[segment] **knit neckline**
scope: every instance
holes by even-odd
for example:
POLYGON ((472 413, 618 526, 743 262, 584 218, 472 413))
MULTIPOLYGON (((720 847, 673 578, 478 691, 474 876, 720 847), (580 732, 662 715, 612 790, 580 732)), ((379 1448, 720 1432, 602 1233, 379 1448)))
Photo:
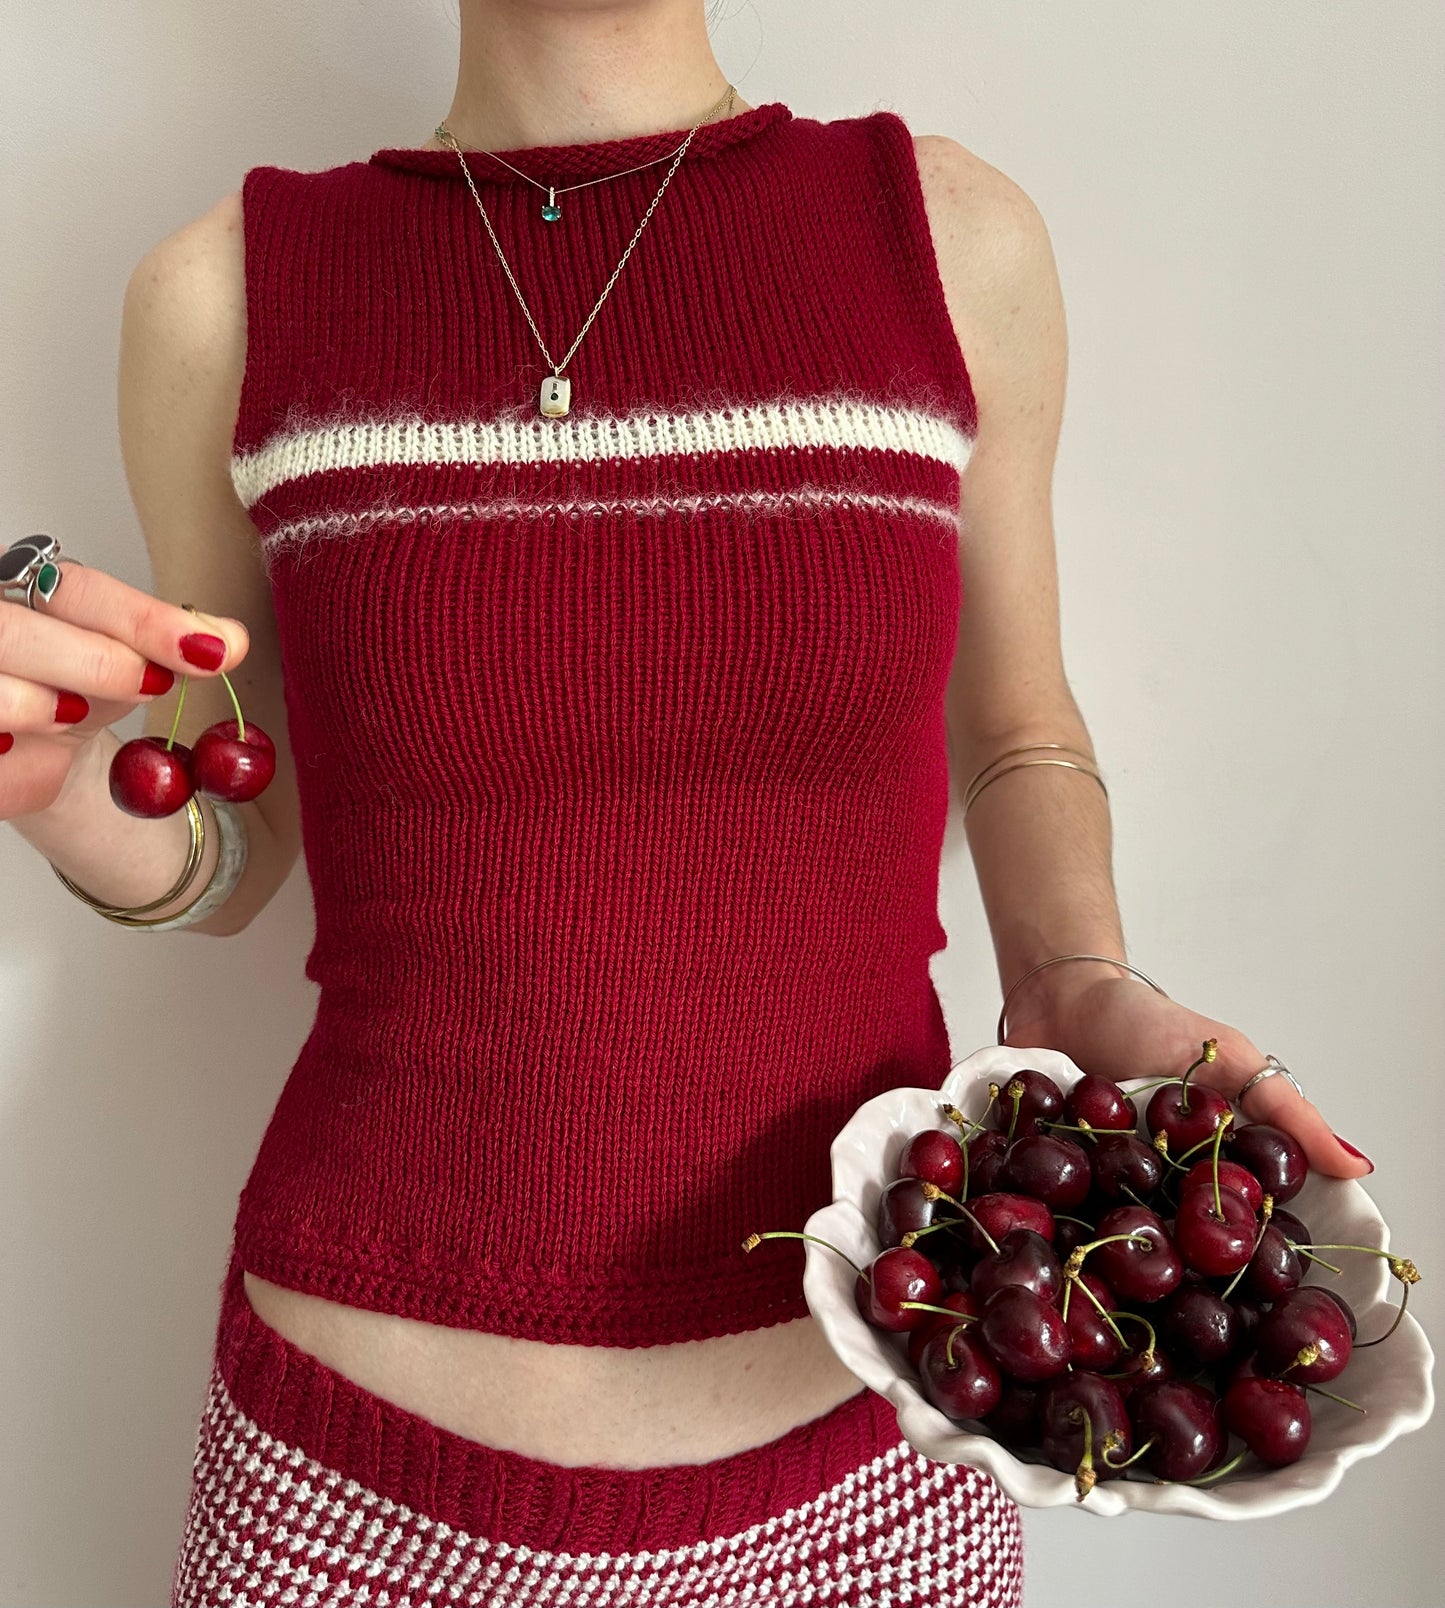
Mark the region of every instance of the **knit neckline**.
MULTIPOLYGON (((609 176, 619 169, 655 160, 674 152, 688 133, 687 127, 599 141, 505 149, 498 153, 540 184, 609 176)), ((790 121, 794 114, 784 101, 772 101, 697 127, 682 163, 715 157, 772 126, 790 121)), ((368 163, 463 182, 462 162, 452 149, 380 148, 368 158, 368 163)), ((527 180, 492 158, 487 151, 462 149, 473 180, 520 184, 527 180)), ((659 179, 668 169, 659 161, 656 169, 659 179)))

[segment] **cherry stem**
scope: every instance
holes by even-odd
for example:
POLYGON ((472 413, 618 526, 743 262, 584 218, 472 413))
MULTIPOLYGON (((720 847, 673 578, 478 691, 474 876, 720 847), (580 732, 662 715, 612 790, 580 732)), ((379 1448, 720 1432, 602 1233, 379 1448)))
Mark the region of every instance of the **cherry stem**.
POLYGON ((1307 1249, 1293 1242, 1287 1241, 1291 1249, 1308 1260, 1325 1267, 1337 1275, 1343 1274, 1341 1268, 1323 1258, 1313 1254, 1307 1249))
POLYGON ((984 1124, 968 1117, 957 1107, 951 1104, 946 1104, 941 1108, 944 1115, 947 1119, 964 1130, 967 1136, 972 1137, 970 1130, 984 1132, 984 1124))
POLYGON ((1086 1121, 1075 1124, 1040 1119, 1040 1125, 1045 1127, 1081 1133, 1097 1144, 1098 1140, 1098 1131, 1086 1121))
POLYGON ((1180 1104, 1181 1111, 1188 1115, 1191 1108, 1189 1098, 1189 1080, 1196 1068, 1201 1064, 1215 1062, 1217 1050, 1217 1039, 1211 1038, 1203 1042, 1202 1053, 1187 1069, 1180 1080, 1182 1097, 1180 1104))
POLYGON ((1392 1335, 1398 1327, 1404 1315, 1408 1302, 1410 1283, 1404 1283, 1402 1289, 1402 1299, 1390 1328, 1377 1338, 1364 1342, 1357 1342, 1352 1349, 1356 1350, 1381 1343, 1392 1335))
POLYGON ((897 1303, 901 1309, 913 1309, 931 1312, 956 1319, 956 1326, 971 1321, 982 1321, 976 1314, 959 1313, 956 1309, 944 1307, 920 1301, 904 1300, 897 1303))
POLYGON ((1215 1206, 1214 1213, 1216 1220, 1222 1221, 1223 1217, 1219 1178, 1219 1152, 1226 1126, 1222 1121, 1216 1125, 1212 1153, 1213 1177, 1213 1189, 1215 1206))
POLYGON ((867 1271, 861 1267, 838 1248, 819 1238, 803 1232, 791 1231, 754 1232, 742 1242, 742 1249, 747 1252, 753 1251, 763 1240, 782 1238, 794 1238, 817 1244, 833 1251, 852 1266, 859 1277, 866 1279, 871 1284, 871 1278, 867 1271))
POLYGON ((1339 1395, 1312 1384, 1306 1384, 1305 1388, 1337 1402, 1362 1414, 1367 1416, 1367 1409, 1361 1405, 1339 1395))
POLYGON ((1063 1270, 1067 1277, 1077 1278, 1087 1254, 1093 1250, 1109 1243, 1124 1241, 1131 1241, 1152 1247, 1152 1241, 1146 1236, 1135 1233, 1122 1233, 1101 1238, 1076 1247, 1070 1253, 1063 1270))
POLYGON ((183 673, 181 687, 172 724, 165 747, 168 752, 173 750, 189 679, 188 675, 183 673))
POLYGON ((1156 1331, 1150 1321, 1139 1314, 1124 1310, 1118 1310, 1108 1315, 1112 1318, 1129 1318, 1143 1325, 1148 1332, 1149 1340, 1144 1352, 1140 1354, 1142 1360, 1147 1358, 1152 1360, 1157 1343, 1156 1331))
POLYGON ((1153 1092, 1157 1088, 1182 1082, 1181 1078, 1172 1076, 1148 1082, 1138 1089, 1130 1091, 1125 1095, 1126 1099, 1132 1100, 1145 1094, 1153 1092))
POLYGON ((245 724, 238 698, 227 674, 222 670, 220 674, 235 710, 238 729, 238 740, 244 742, 246 734, 245 724))
MULTIPOLYGON (((1349 1244, 1313 1244, 1309 1246, 1294 1246, 1296 1250, 1307 1254, 1319 1250, 1350 1250, 1385 1258, 1393 1275, 1407 1286, 1419 1281, 1420 1275, 1413 1261, 1386 1250, 1349 1244)), ((1332 1266, 1328 1262, 1321 1265, 1332 1266)))
POLYGON ((1011 1115, 1007 1136, 1007 1144, 1011 1146, 1014 1138, 1022 1098, 1025 1092, 1025 1087, 1019 1079, 1015 1078, 1007 1087, 1006 1091, 1010 1096, 1013 1102, 1013 1111, 1011 1115))
POLYGON ((1213 1483, 1235 1471, 1249 1454, 1249 1449, 1244 1448, 1228 1461, 1215 1470, 1194 1479, 1168 1483, 1181 1483, 1192 1486, 1201 1486, 1213 1483))
MULTIPOLYGON (((1069 1288, 1076 1284, 1089 1299, 1121 1344, 1127 1347, 1127 1343, 1110 1313, 1082 1280, 1081 1276, 1075 1275, 1069 1279, 1065 1294, 1067 1298, 1069 1288)), ((1062 1315, 1067 1319, 1067 1313, 1065 1309, 1062 1315)))
POLYGON ((1068 1221, 1091 1229, 1095 1226, 1085 1220, 1056 1211, 1052 1214, 1056 1220, 1068 1221))
POLYGON ((955 1199, 937 1186, 927 1181, 923 1181, 922 1188, 925 1198, 929 1200, 943 1199, 958 1209, 971 1222, 986 1241, 994 1253, 998 1252, 1000 1247, 971 1211, 959 1200, 955 1199))
POLYGON ((1074 1481, 1077 1501, 1082 1502, 1097 1482, 1097 1475, 1093 1466, 1093 1440, 1091 1414, 1080 1404, 1076 1404, 1069 1415, 1075 1422, 1082 1420, 1084 1433, 1084 1444, 1082 1457, 1075 1473, 1074 1481))
POLYGON ((1263 1195, 1260 1225, 1248 1261, 1238 1270, 1222 1293, 1221 1300, 1227 1300, 1241 1279, 1257 1253, 1262 1242, 1263 1235, 1269 1223, 1273 1208, 1273 1196, 1267 1192, 1263 1195))
POLYGON ((911 1230, 901 1236, 899 1243, 901 1247, 910 1249, 919 1237, 942 1230, 953 1229, 960 1226, 954 1219, 939 1219, 916 1230, 911 1230))
POLYGON ((1158 1436, 1152 1436, 1127 1458, 1120 1461, 1114 1461, 1109 1455, 1109 1448, 1105 1448, 1101 1455, 1104 1462, 1113 1470, 1122 1470, 1137 1462, 1156 1442, 1158 1436))

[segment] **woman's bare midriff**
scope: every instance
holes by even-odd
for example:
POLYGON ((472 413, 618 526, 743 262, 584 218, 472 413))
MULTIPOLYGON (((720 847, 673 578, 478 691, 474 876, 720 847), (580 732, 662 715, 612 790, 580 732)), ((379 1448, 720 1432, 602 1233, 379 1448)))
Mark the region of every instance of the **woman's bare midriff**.
POLYGON ((764 1444, 837 1406, 863 1388, 832 1352, 811 1316, 749 1332, 644 1349, 550 1344, 437 1325, 343 1305, 269 1282, 247 1271, 242 1279, 249 1302, 262 1321, 301 1349, 364 1388, 464 1437, 556 1464, 632 1468, 707 1461, 764 1444))

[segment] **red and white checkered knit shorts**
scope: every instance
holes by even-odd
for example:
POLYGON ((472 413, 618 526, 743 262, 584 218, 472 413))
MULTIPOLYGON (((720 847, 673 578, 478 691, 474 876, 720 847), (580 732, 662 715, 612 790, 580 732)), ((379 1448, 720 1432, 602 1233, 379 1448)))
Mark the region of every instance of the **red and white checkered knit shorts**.
POLYGON ((925 1459, 900 1438, 891 1404, 869 1390, 763 1446, 701 1464, 631 1470, 557 1465, 490 1447, 442 1428, 356 1384, 272 1330, 251 1308, 234 1255, 225 1278, 215 1360, 194 1456, 192 1485, 172 1587, 171 1608, 697 1608, 852 1608, 1020 1608, 1023 1565, 1020 1511, 987 1473, 925 1459))

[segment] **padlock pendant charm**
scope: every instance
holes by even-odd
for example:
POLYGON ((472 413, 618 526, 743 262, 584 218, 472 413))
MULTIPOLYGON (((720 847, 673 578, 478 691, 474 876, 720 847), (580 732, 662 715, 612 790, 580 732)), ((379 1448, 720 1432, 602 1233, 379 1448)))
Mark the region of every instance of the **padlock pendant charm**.
POLYGON ((554 417, 564 416, 569 412, 571 391, 571 380, 555 375, 548 375, 543 379, 540 395, 540 409, 543 416, 554 417))

